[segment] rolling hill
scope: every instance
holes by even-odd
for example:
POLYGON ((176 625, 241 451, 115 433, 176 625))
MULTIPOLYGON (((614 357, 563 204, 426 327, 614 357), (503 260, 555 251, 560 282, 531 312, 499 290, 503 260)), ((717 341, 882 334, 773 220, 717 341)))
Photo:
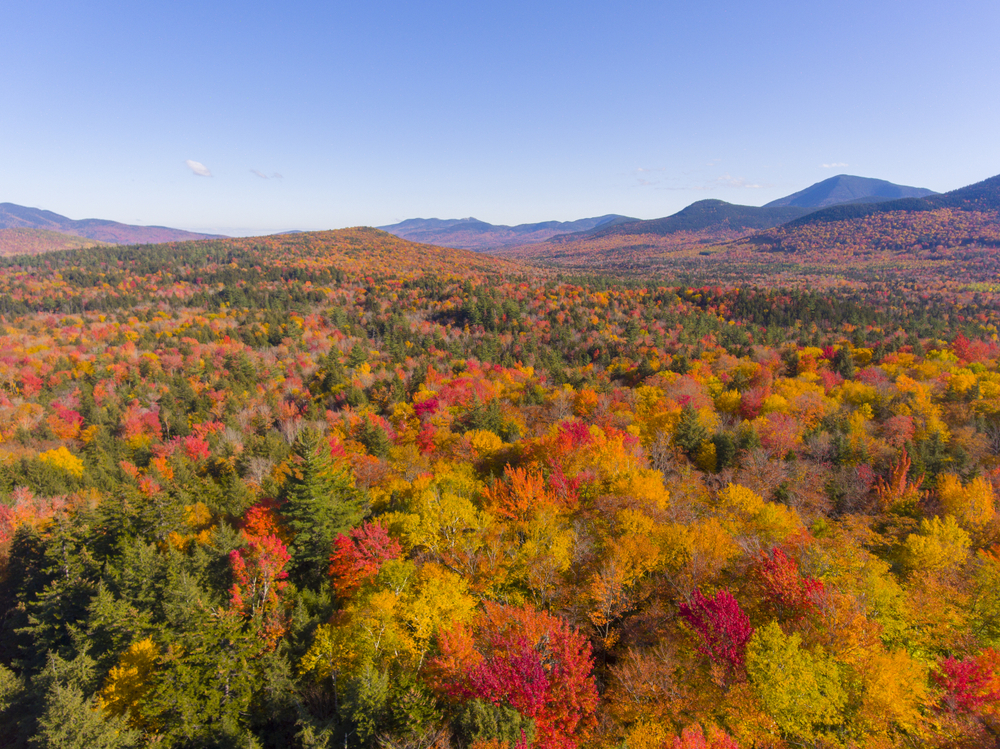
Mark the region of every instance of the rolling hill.
POLYGON ((566 222, 551 221, 513 226, 495 225, 473 218, 457 219, 410 219, 393 225, 378 227, 382 230, 411 241, 456 248, 482 251, 504 247, 541 242, 557 235, 584 231, 636 220, 615 214, 566 222))
POLYGON ((74 220, 48 210, 26 207, 10 203, 0 203, 0 229, 37 229, 96 240, 113 244, 140 244, 215 238, 220 235, 205 234, 159 226, 136 226, 103 219, 90 219, 74 220))

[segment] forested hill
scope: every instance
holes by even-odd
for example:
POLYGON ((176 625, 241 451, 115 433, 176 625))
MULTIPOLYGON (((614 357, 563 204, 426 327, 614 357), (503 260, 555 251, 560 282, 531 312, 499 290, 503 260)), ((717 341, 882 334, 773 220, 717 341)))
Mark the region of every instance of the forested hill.
POLYGON ((88 238, 114 244, 132 244, 203 239, 217 236, 158 226, 136 226, 103 219, 92 219, 74 220, 47 210, 25 207, 10 203, 0 203, 0 229, 13 228, 39 229, 64 234, 88 238))

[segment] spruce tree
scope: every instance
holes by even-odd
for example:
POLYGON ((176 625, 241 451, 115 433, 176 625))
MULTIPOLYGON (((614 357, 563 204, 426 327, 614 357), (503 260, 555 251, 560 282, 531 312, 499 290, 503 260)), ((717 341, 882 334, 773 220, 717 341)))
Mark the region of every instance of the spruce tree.
POLYGON ((303 429, 293 447, 296 462, 294 477, 286 484, 284 514, 289 529, 295 534, 289 546, 291 578, 299 585, 314 586, 319 584, 327 568, 334 538, 358 524, 364 513, 363 493, 354 487, 353 479, 344 471, 336 469, 332 464, 329 445, 321 433, 313 429, 303 429))
POLYGON ((701 424, 697 410, 689 405, 684 405, 674 435, 674 444, 691 457, 702 443, 708 438, 708 430, 701 424))

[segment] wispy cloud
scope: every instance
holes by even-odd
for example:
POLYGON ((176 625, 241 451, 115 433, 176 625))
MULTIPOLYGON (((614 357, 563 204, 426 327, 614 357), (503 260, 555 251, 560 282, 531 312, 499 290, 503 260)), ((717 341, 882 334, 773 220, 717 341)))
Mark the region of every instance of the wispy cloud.
POLYGON ((212 174, 208 168, 202 163, 190 159, 185 161, 185 163, 188 167, 195 175, 205 177, 212 177, 212 174))
POLYGON ((834 163, 828 163, 820 164, 821 168, 837 168, 846 167, 850 165, 842 162, 836 162, 834 163))
POLYGON ((283 179, 283 175, 279 173, 275 172, 270 175, 268 175, 256 169, 250 169, 250 172, 256 176, 263 179, 283 179))

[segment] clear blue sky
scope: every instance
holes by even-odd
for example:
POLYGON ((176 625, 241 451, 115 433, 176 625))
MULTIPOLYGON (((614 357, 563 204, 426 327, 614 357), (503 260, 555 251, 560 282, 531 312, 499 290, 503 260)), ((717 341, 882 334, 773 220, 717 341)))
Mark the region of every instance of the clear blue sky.
POLYGON ((0 201, 42 207, 75 218, 93 217, 236 234, 386 224, 413 217, 475 217, 495 223, 518 223, 619 213, 645 218, 668 215, 703 197, 758 205, 842 172, 945 191, 1000 173, 1000 4, 995 0, 961 0, 952 8, 938 0, 839 0, 835 2, 569 2, 272 1, 7 0, 0 57, 0 201), (199 176, 186 162, 202 164, 212 176, 199 176))

